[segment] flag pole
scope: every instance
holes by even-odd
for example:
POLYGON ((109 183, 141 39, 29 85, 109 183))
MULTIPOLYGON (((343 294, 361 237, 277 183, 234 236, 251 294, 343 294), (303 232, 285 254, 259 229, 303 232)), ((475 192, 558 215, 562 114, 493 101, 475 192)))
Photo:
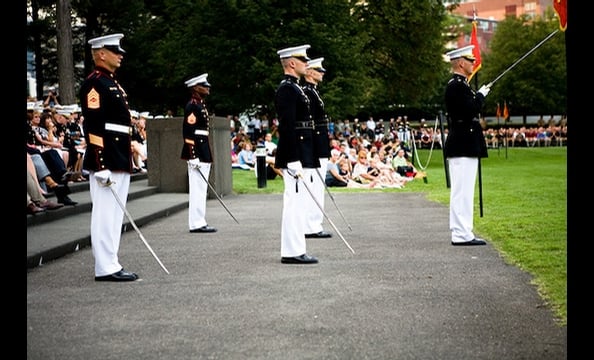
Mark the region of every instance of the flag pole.
POLYGON ((445 145, 446 137, 445 139, 444 117, 443 113, 440 109, 439 114, 439 119, 441 135, 441 140, 443 156, 444 167, 446 180, 446 187, 449 188, 451 187, 450 180, 449 171, 447 158, 446 156, 445 145))
MULTIPOLYGON (((475 89, 478 89, 479 85, 478 78, 478 71, 482 65, 482 61, 480 55, 480 48, 478 43, 477 32, 476 10, 473 5, 473 26, 471 36, 471 43, 474 45, 473 52, 477 54, 475 56, 477 64, 474 66, 473 71, 474 76, 475 89)), ((481 158, 479 153, 478 160, 478 181, 479 199, 479 203, 480 217, 483 217, 483 198, 482 179, 482 175, 481 158)), ((483 131, 482 125, 479 117, 479 129, 483 131)))

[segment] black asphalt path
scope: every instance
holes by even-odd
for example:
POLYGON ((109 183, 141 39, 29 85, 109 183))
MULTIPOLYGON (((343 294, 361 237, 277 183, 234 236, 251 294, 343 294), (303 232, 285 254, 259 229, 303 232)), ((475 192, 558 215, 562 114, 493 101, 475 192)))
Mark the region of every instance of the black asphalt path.
POLYGON ((345 217, 344 221, 330 199, 326 199, 326 213, 356 253, 352 254, 329 223, 325 222, 325 229, 335 234, 331 239, 308 239, 307 252, 321 259, 317 265, 289 265, 280 263, 280 230, 282 195, 233 195, 224 198, 225 204, 241 224, 236 224, 215 198, 207 202, 207 220, 220 231, 210 234, 188 233, 186 209, 139 227, 145 238, 170 273, 164 272, 134 230, 123 234, 119 258, 127 270, 137 272, 142 279, 131 283, 94 282, 92 252, 88 247, 27 271, 27 360, 65 359, 98 360, 144 359, 420 359, 459 360, 463 359, 552 360, 567 358, 567 327, 558 324, 551 310, 539 295, 530 275, 507 263, 492 246, 456 247, 450 245, 447 207, 427 200, 421 193, 371 193, 338 193, 333 196, 345 217))

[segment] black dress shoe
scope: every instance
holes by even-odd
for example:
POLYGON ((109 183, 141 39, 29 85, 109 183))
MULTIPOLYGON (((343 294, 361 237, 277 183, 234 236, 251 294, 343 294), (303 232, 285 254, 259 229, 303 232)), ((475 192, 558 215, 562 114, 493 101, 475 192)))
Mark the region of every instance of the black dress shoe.
POLYGON ((65 196, 59 197, 58 198, 58 203, 60 203, 66 205, 76 205, 79 203, 77 202, 76 202, 71 199, 66 195, 65 196))
POLYGON ((486 243, 485 241, 481 239, 476 238, 472 240, 464 242, 452 242, 451 244, 454 246, 471 246, 482 245, 486 245, 486 243))
POLYGON ((293 257, 282 257, 281 259, 281 263, 286 264, 313 264, 318 263, 318 259, 312 256, 306 255, 308 254, 304 254, 299 256, 293 257))
POLYGON ((216 232, 217 230, 216 228, 205 225, 205 226, 196 229, 192 229, 191 228, 190 233, 209 233, 216 232))
POLYGON ((137 274, 135 273, 126 271, 122 268, 121 270, 115 273, 109 275, 101 276, 97 276, 95 277, 95 281, 106 281, 117 282, 134 281, 138 279, 139 278, 137 274))
POLYGON ((317 233, 306 234, 305 237, 308 238, 328 238, 332 237, 332 234, 325 231, 321 231, 317 233))
POLYGON ((58 198, 61 197, 65 196, 71 193, 71 191, 69 187, 63 184, 60 184, 52 188, 50 188, 51 192, 52 190, 58 198))

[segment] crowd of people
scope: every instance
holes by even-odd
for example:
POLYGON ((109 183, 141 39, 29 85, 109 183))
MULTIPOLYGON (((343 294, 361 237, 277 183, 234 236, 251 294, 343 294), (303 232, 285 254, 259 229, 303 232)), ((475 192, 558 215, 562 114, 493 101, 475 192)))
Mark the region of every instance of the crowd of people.
MULTIPOLYGON (((384 188, 401 188, 419 173, 410 160, 411 146, 417 149, 442 148, 441 128, 430 126, 422 118, 417 127, 411 126, 406 116, 399 116, 384 122, 381 118, 378 122, 371 117, 365 121, 347 119, 329 123, 329 150, 335 149, 340 152, 333 167, 333 157, 329 155, 325 176, 327 186, 379 189, 384 188), (367 171, 362 172, 363 165, 357 166, 357 172, 352 174, 362 152, 365 154, 367 171), (372 164, 381 165, 382 171, 373 169, 372 164)), ((54 194, 59 205, 77 205, 68 196, 68 183, 88 181, 88 172, 81 166, 86 147, 83 128, 84 118, 79 105, 61 105, 53 89, 44 101, 28 101, 26 128, 27 138, 27 156, 32 158, 42 196, 54 194)), ((249 126, 242 126, 238 116, 230 117, 231 155, 233 169, 256 170, 255 148, 263 145, 266 151, 267 180, 283 177, 282 171, 274 166, 278 136, 278 122, 275 117, 271 122, 258 120, 259 115, 254 115, 250 123, 267 124, 251 132, 249 126)), ((494 148, 504 146, 521 147, 562 146, 567 144, 567 119, 563 118, 557 120, 552 117, 547 121, 540 119, 536 124, 517 127, 513 126, 494 128, 483 125, 483 132, 488 148, 494 148)), ((130 110, 132 133, 133 173, 145 173, 148 168, 146 121, 151 118, 150 113, 130 110)), ((59 208, 45 203, 32 194, 28 194, 27 213, 31 214, 59 208)), ((446 127, 443 139, 447 138, 448 132, 446 127)))
MULTIPOLYGON (((62 206, 55 206, 53 201, 45 202, 39 198, 39 194, 27 193, 27 214, 34 214, 49 210, 53 210, 66 205, 72 206, 78 204, 67 196, 70 192, 69 184, 88 181, 89 171, 83 168, 83 159, 87 147, 83 126, 84 118, 79 104, 67 105, 61 105, 55 91, 50 89, 49 94, 44 101, 36 101, 28 98, 26 124, 25 129, 27 158, 33 165, 28 167, 29 171, 38 181, 40 194, 44 196, 55 195, 58 204, 62 206)), ((140 113, 134 110, 130 110, 132 135, 131 148, 133 156, 133 173, 147 172, 148 155, 147 146, 146 121, 150 116, 148 112, 140 113)))
MULTIPOLYGON (((347 137, 350 126, 341 121, 338 126, 333 126, 337 131, 326 136, 328 156, 324 155, 321 159, 324 163, 321 172, 327 186, 379 189, 384 188, 402 188, 409 181, 413 180, 418 173, 410 159, 413 149, 406 143, 400 140, 396 131, 386 136, 383 131, 377 133, 373 131, 353 131, 351 135, 347 137), (332 150, 337 156, 331 155, 332 150)), ((260 136, 252 142, 252 137, 239 122, 231 123, 231 151, 232 167, 236 169, 255 170, 256 160, 255 148, 261 147, 265 148, 268 179, 273 179, 277 176, 282 177, 282 172, 274 166, 278 136, 276 137, 277 119, 273 119, 270 129, 263 128, 260 136)), ((363 130, 371 127, 364 123, 363 130)))

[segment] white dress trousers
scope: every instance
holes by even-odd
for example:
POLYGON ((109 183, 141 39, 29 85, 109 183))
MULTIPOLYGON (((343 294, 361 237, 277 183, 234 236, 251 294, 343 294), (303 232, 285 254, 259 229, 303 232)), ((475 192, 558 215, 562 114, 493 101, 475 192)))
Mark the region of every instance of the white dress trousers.
MULTIPOLYGON (((281 257, 292 257, 299 256, 306 253, 305 229, 307 218, 306 219, 307 209, 304 207, 311 202, 307 199, 311 197, 307 190, 305 189, 301 179, 295 179, 286 168, 282 169, 284 186, 282 215, 281 226, 281 257)), ((312 169, 304 169, 304 178, 306 178, 306 172, 312 169)))
POLYGON ((473 231, 474 194, 478 169, 478 158, 464 157, 453 157, 448 159, 451 192, 450 190, 450 218, 451 242, 464 242, 473 240, 475 237, 473 231))
POLYGON ((112 188, 119 198, 123 206, 126 206, 130 182, 130 174, 125 172, 112 172, 111 177, 112 185, 109 187, 99 184, 92 171, 89 178, 90 194, 92 202, 91 223, 91 237, 92 251, 95 261, 95 276, 104 276, 120 271, 122 267, 119 262, 118 255, 122 231, 122 227, 124 216, 124 211, 118 202, 111 190, 112 188))
POLYGON ((188 222, 190 231, 207 225, 206 216, 206 203, 208 187, 208 183, 204 180, 208 180, 211 168, 211 163, 199 162, 199 169, 189 163, 188 164, 189 196, 189 207, 188 222), (200 175, 199 170, 204 176, 204 178, 200 175))
POLYGON ((306 178, 311 181, 308 184, 320 206, 318 206, 312 197, 308 208, 307 217, 307 221, 305 229, 305 234, 311 234, 323 231, 323 226, 324 216, 322 210, 319 208, 325 209, 325 185, 322 179, 325 178, 328 160, 327 158, 320 158, 320 168, 314 169, 305 169, 311 172, 311 178, 306 178))

